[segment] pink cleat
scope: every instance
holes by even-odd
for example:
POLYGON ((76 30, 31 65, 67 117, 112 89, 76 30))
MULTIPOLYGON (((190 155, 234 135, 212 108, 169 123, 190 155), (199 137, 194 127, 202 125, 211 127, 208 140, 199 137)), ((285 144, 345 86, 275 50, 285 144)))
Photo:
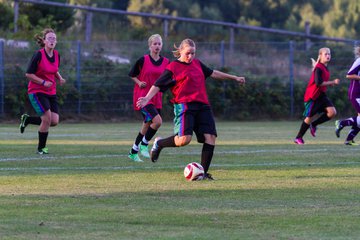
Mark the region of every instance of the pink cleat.
POLYGON ((300 145, 304 145, 305 144, 303 139, 301 138, 295 138, 294 141, 294 143, 300 145))
POLYGON ((317 127, 312 125, 311 123, 310 125, 310 132, 313 137, 316 137, 316 133, 317 127))

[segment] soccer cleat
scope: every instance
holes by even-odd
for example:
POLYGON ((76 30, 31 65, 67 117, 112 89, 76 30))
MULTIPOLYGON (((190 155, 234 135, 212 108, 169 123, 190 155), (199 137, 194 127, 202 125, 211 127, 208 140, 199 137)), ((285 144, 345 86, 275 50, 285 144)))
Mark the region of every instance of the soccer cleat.
POLYGON ((316 137, 316 133, 317 127, 312 125, 311 123, 310 125, 310 132, 313 137, 316 137))
POLYGON ((139 150, 142 156, 146 158, 150 158, 149 152, 148 149, 148 145, 142 145, 140 142, 139 146, 139 150))
POLYGON ((304 145, 305 144, 303 139, 299 137, 300 138, 295 138, 294 141, 294 143, 300 145, 304 145))
POLYGON ((335 121, 335 133, 338 138, 340 137, 340 132, 343 128, 344 127, 340 124, 340 120, 336 120, 338 121, 335 121))
POLYGON ((153 145, 150 152, 150 157, 152 162, 156 162, 158 160, 160 152, 162 148, 157 145, 158 140, 162 139, 160 137, 156 137, 158 138, 155 138, 153 145))
POLYGON ((205 173, 203 179, 201 180, 209 180, 211 181, 215 180, 210 173, 205 173))
POLYGON ((43 148, 37 151, 37 154, 44 155, 45 154, 49 154, 48 149, 49 148, 44 147, 46 148, 43 148))
POLYGON ((143 162, 143 159, 142 161, 138 155, 138 153, 133 153, 135 154, 130 153, 129 152, 128 157, 135 162, 143 162))
POLYGON ((347 145, 353 146, 357 146, 360 145, 353 140, 349 140, 351 141, 345 141, 344 144, 347 145))
POLYGON ((19 130, 20 128, 20 133, 24 133, 25 127, 26 127, 25 123, 27 119, 29 116, 28 114, 24 114, 21 116, 19 130))

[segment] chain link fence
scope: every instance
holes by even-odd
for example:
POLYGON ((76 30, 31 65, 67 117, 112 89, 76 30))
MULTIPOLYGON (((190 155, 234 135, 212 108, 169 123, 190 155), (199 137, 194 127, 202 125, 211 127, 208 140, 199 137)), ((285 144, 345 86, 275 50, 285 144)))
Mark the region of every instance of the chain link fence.
MULTIPOLYGON (((247 83, 244 87, 240 87, 230 81, 216 81, 210 78, 207 84, 209 97, 216 117, 226 119, 290 119, 300 117, 303 110, 302 97, 311 72, 311 58, 317 58, 319 48, 326 46, 332 48, 332 59, 329 68, 333 78, 339 78, 343 80, 341 86, 329 89, 329 94, 341 114, 348 114, 353 111, 346 98, 346 94, 348 82, 344 78, 354 59, 352 52, 354 44, 344 43, 313 43, 309 46, 307 42, 239 42, 230 45, 223 42, 197 42, 197 57, 209 67, 247 77, 247 83)), ((94 119, 125 118, 132 119, 135 115, 132 106, 133 81, 127 75, 130 69, 137 59, 148 52, 147 43, 135 41, 119 42, 89 42, 71 41, 58 42, 57 48, 61 56, 60 73, 68 80, 65 86, 58 86, 58 92, 61 115, 68 119, 89 116, 94 119)), ((35 44, 24 41, 16 41, 0 40, 0 116, 4 119, 16 118, 22 113, 32 111, 27 99, 27 81, 25 74, 29 61, 34 52, 38 49, 35 44)), ((170 96, 169 90, 164 97, 164 106, 163 113, 165 118, 172 119, 172 106, 169 102, 170 96)), ((162 54, 174 61, 171 51, 173 43, 164 43, 162 54)))

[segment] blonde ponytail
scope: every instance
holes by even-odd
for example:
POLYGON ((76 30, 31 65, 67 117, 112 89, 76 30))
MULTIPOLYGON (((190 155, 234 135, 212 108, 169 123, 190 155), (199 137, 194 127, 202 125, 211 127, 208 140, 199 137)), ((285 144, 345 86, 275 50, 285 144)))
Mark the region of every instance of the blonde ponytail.
POLYGON ((315 59, 311 58, 312 66, 312 72, 314 70, 316 65, 317 65, 320 60, 320 57, 318 57, 318 58, 315 62, 315 59))
POLYGON ((320 48, 318 52, 318 57, 316 61, 312 58, 311 57, 312 65, 312 71, 314 70, 316 65, 320 62, 320 57, 323 52, 326 51, 330 52, 330 49, 325 47, 321 48, 320 48))
POLYGON ((178 48, 175 43, 174 46, 175 50, 173 52, 172 50, 174 57, 179 58, 180 58, 180 52, 184 47, 188 46, 196 48, 195 47, 195 42, 193 40, 189 39, 184 39, 180 44, 180 45, 178 48))

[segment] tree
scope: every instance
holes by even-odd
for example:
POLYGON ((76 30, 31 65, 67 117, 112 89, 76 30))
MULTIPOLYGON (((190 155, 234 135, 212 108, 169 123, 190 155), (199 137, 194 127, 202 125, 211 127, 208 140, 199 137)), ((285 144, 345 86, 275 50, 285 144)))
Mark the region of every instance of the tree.
POLYGON ((0 29, 5 31, 9 29, 10 27, 10 25, 13 21, 14 16, 13 11, 11 7, 4 3, 0 3, 0 29))
MULTIPOLYGON (((20 11, 20 15, 26 15, 29 22, 31 26, 34 26, 34 28, 51 27, 47 25, 50 23, 55 26, 50 26, 59 31, 64 31, 74 24, 74 15, 75 11, 69 8, 54 7, 52 6, 37 4, 31 4, 21 3, 20 11)), ((65 4, 66 0, 56 0, 65 4)))
POLYGON ((335 37, 354 38, 358 37, 360 33, 360 1, 344 0, 334 0, 332 6, 328 12, 324 14, 323 23, 324 21, 324 34, 335 37))
MULTIPOLYGON (((127 11, 134 12, 140 12, 156 14, 167 15, 172 15, 176 12, 171 12, 169 8, 166 8, 164 4, 164 0, 132 0, 129 4, 127 11)), ((136 27, 142 26, 142 27, 146 26, 149 27, 158 26, 161 22, 161 20, 153 18, 133 17, 129 17, 130 23, 131 21, 132 26, 138 26, 136 27)))

